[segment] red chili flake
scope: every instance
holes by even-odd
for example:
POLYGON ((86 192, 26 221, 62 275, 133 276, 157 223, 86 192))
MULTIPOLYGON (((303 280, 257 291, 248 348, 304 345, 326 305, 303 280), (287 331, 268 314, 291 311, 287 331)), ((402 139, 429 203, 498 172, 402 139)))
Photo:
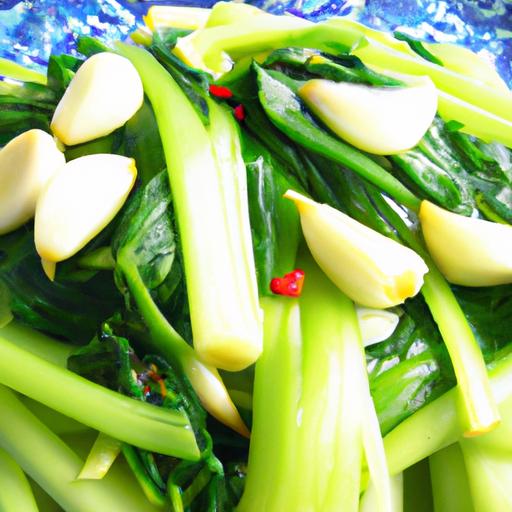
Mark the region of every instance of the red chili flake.
POLYGON ((227 99, 231 98, 233 95, 232 91, 227 87, 213 84, 209 86, 209 90, 210 94, 218 98, 227 99))
POLYGON ((244 107, 241 103, 234 108, 234 114, 235 118, 239 121, 243 121, 245 119, 246 115, 244 107))
POLYGON ((301 294, 305 277, 304 271, 298 269, 286 274, 281 278, 275 278, 271 279, 270 288, 273 294, 283 295, 293 297, 299 297, 301 294))

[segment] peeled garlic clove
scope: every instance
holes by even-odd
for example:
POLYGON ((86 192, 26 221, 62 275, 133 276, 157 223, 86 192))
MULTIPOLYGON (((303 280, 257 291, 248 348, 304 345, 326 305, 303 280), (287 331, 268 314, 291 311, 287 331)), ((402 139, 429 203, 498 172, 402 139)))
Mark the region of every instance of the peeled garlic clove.
POLYGON ((300 96, 311 110, 336 134, 357 148, 375 154, 385 155, 394 154, 407 150, 417 145, 432 123, 437 110, 437 90, 431 80, 425 77, 406 87, 380 87, 342 82, 338 83, 323 79, 314 79, 307 82, 299 91, 300 96))
POLYGON ((399 322, 399 316, 395 313, 384 310, 357 306, 356 311, 364 347, 378 343, 387 339, 393 334, 399 322))
POLYGON ((35 242, 37 251, 45 263, 46 267, 50 268, 49 262, 59 262, 71 257, 81 249, 103 229, 107 226, 121 208, 134 184, 137 173, 134 160, 123 156, 106 154, 96 154, 78 158, 69 162, 55 175, 42 192, 36 205, 35 224, 35 242))
POLYGON ((0 235, 15 230, 33 217, 38 196, 46 183, 65 163, 65 158, 63 154, 58 148, 52 136, 39 129, 34 129, 23 133, 12 140, 0 151, 0 235))
POLYGON ((501 224, 479 219, 467 217, 444 210, 428 201, 423 201, 420 208, 419 217, 424 238, 433 260, 449 282, 465 286, 489 286, 512 283, 512 226, 501 224))
POLYGON ((294 201, 299 211, 303 233, 309 248, 315 260, 329 278, 337 285, 340 290, 357 303, 363 306, 377 308, 388 308, 402 303, 408 298, 417 294, 423 283, 423 276, 429 270, 421 257, 410 249, 365 226, 339 211, 327 205, 318 203, 289 189, 284 196, 294 201))
POLYGON ((135 68, 128 59, 112 53, 105 52, 94 55, 84 62, 70 83, 64 95, 58 104, 51 123, 51 128, 54 134, 66 145, 73 145, 85 142, 107 135, 126 123, 137 111, 143 104, 143 88, 141 80, 135 68))

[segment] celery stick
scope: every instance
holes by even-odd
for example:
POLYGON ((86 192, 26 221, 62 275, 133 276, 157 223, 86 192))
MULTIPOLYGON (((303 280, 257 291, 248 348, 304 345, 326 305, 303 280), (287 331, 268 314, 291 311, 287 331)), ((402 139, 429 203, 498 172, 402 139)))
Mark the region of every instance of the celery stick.
POLYGON ((97 480, 101 479, 106 475, 119 454, 121 450, 122 443, 120 441, 100 432, 97 437, 93 446, 90 451, 77 479, 82 480, 86 479, 97 480))
POLYGON ((31 489, 26 477, 22 470, 9 454, 0 448, 0 480, 1 484, 0 497, 0 510, 3 512, 37 512, 38 508, 31 489))
POLYGON ((182 458, 194 460, 198 458, 199 452, 194 435, 187 417, 183 412, 160 408, 122 395, 91 382, 63 368, 56 366, 0 337, 0 382, 48 406, 89 426, 126 442, 145 449, 182 458))
MULTIPOLYGON (((512 91, 501 91, 470 78, 415 56, 405 54, 368 37, 363 41, 352 53, 360 58, 365 63, 378 66, 394 72, 416 75, 426 75, 430 77, 437 87, 441 90, 498 116, 504 116, 505 120, 512 121, 512 91)), ((330 24, 334 24, 334 19, 330 24)))
POLYGON ((18 396, 25 407, 35 416, 51 430, 59 436, 75 433, 82 433, 91 430, 90 428, 85 425, 46 406, 41 403, 23 395, 18 396))
POLYGON ((492 512, 512 510, 512 465, 510 452, 500 453, 484 449, 472 440, 461 440, 460 444, 463 453, 468 475, 469 485, 475 510, 479 512, 492 512))
MULTIPOLYGON (((111 512, 139 512, 143 510, 149 512, 157 510, 150 505, 136 486, 128 486, 110 479, 95 482, 85 481, 74 481, 82 465, 80 458, 59 438, 40 422, 22 405, 13 392, 4 386, 0 386, 0 446, 10 454, 27 474, 32 478, 54 499, 68 512, 96 512, 105 510, 111 512)), ((15 510, 26 512, 23 507, 15 510)))
POLYGON ((455 96, 439 90, 438 101, 438 112, 446 121, 455 120, 463 124, 461 131, 478 137, 488 142, 496 141, 512 148, 512 121, 478 107, 455 96))
POLYGON ((164 68, 145 50, 118 43, 118 52, 130 59, 140 73, 145 89, 154 109, 164 148, 182 247, 195 348, 205 362, 229 370, 239 370, 254 362, 261 353, 261 319, 257 298, 254 262, 239 257, 240 253, 247 255, 248 225, 248 211, 243 211, 243 197, 225 197, 223 190, 242 190, 245 170, 242 177, 236 129, 227 127, 227 113, 212 112, 210 131, 218 130, 229 137, 229 155, 215 152, 211 135, 203 125, 185 95, 164 68))
POLYGON ((499 413, 491 392, 483 356, 468 322, 449 285, 437 268, 424 247, 388 202, 379 194, 375 194, 373 198, 376 206, 396 230, 402 241, 421 256, 429 268, 429 272, 425 275, 422 293, 424 297, 446 345, 453 365, 458 384, 457 392, 459 395, 458 406, 466 435, 478 435, 495 428, 499 421, 499 413))

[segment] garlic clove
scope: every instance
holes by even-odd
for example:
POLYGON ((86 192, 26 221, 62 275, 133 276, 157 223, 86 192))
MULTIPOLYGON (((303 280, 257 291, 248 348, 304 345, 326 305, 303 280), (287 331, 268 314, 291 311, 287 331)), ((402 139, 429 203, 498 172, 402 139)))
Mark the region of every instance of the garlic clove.
POLYGON ((73 145, 89 141, 106 135, 125 124, 137 111, 143 104, 143 88, 141 80, 135 68, 128 59, 112 53, 105 52, 94 55, 85 61, 74 76, 56 108, 51 124, 51 128, 54 134, 66 145, 73 145))
POLYGON ((419 215, 423 236, 429 251, 434 261, 447 280, 451 283, 466 286, 489 286, 512 283, 512 226, 464 216, 450 212, 425 200, 421 204, 419 215))
POLYGON ((39 129, 32 129, 21 134, 16 137, 0 150, 0 235, 15 230, 33 217, 37 200, 42 189, 50 178, 65 164, 65 158, 51 135, 39 129))
POLYGON ((327 205, 318 203, 289 189, 284 196, 294 201, 299 211, 303 233, 309 248, 315 260, 329 278, 348 296, 357 303, 363 306, 383 309, 403 303, 407 298, 412 297, 418 293, 423 283, 423 276, 429 269, 420 256, 410 249, 394 241, 367 227, 341 212, 327 205))
POLYGON ((332 131, 357 148, 375 154, 385 155, 394 154, 407 150, 417 145, 432 123, 437 110, 437 89, 429 78, 424 77, 405 87, 380 87, 343 82, 338 83, 323 79, 312 79, 300 88, 299 94, 308 106, 332 131))
POLYGON ((50 263, 57 263, 74 255, 108 225, 122 207, 135 181, 137 171, 134 160, 123 156, 106 154, 96 154, 78 158, 67 163, 50 181, 42 192, 36 205, 35 224, 35 242, 37 251, 44 262, 44 268, 52 270, 50 263))
POLYGON ((389 338, 395 330, 399 322, 399 316, 395 313, 386 310, 356 306, 356 311, 364 347, 379 343, 389 338))

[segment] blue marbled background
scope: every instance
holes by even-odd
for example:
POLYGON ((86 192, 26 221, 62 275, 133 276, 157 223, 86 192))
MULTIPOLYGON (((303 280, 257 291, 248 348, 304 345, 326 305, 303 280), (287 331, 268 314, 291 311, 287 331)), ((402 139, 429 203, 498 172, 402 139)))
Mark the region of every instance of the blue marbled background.
MULTIPOLYGON (((350 15, 376 28, 399 29, 417 37, 446 42, 457 42, 471 47, 495 62, 503 77, 512 85, 512 0, 289 0, 252 0, 254 4, 276 13, 281 13, 288 10, 308 18, 318 20, 334 15, 350 15)), ((112 0, 70 0, 66 1, 50 0, 0 0, 0 55, 27 64, 43 66, 52 50, 58 53, 73 52, 74 38, 78 34, 87 34, 100 37, 107 40, 123 38, 141 22, 141 16, 151 4, 167 3, 208 6, 215 2, 208 0, 178 0, 173 2, 112 0)))

